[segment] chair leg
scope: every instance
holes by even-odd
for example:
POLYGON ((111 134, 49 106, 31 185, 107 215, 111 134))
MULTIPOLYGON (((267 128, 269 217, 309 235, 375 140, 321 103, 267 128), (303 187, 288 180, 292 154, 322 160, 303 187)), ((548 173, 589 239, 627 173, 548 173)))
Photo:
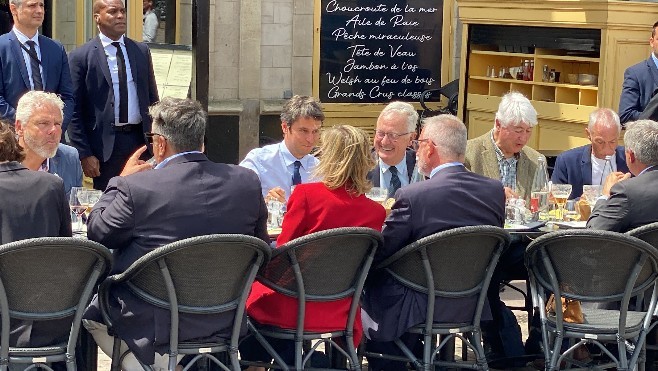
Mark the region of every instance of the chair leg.
MULTIPOLYGON (((482 344, 481 334, 479 329, 475 329, 474 331, 468 334, 469 341, 475 350, 476 362, 479 369, 486 371, 488 370, 488 365, 485 354, 482 344)), ((467 348, 464 344, 462 349, 466 350, 467 348)))
POLYGON ((111 371, 119 371, 121 368, 121 341, 119 337, 114 337, 114 343, 113 345, 112 356, 111 371))
POLYGON ((303 341, 301 340, 295 340, 295 370, 302 370, 303 368, 303 341))

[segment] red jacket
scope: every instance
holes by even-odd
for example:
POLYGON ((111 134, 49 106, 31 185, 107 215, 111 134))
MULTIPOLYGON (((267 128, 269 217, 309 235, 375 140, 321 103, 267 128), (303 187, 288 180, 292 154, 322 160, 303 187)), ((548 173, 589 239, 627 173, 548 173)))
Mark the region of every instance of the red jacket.
MULTIPOLYGON (((386 216, 384 207, 362 195, 356 197, 350 196, 344 188, 329 190, 322 182, 297 185, 288 202, 281 233, 277 240, 279 246, 291 240, 314 232, 341 227, 367 227, 380 231, 386 216)), ((247 302, 247 314, 258 323, 292 329, 296 328, 297 310, 297 300, 275 292, 258 282, 255 282, 247 302)), ((345 328, 351 302, 351 298, 327 302, 306 302, 305 330, 310 331, 325 332, 345 328)), ((354 328, 354 337, 355 345, 359 344, 362 334, 361 315, 357 312, 354 328)))

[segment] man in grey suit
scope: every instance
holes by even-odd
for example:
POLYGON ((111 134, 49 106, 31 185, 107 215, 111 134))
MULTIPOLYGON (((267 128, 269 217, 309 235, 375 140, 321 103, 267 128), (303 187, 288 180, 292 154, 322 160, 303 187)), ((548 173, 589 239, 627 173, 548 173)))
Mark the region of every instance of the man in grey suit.
MULTIPOLYGON (((467 171, 463 164, 466 147, 466 127, 457 117, 450 115, 441 115, 425 119, 420 139, 414 142, 417 152, 418 169, 430 179, 398 189, 394 197, 396 201, 383 229, 384 246, 377 251, 373 266, 409 244, 434 233, 462 226, 485 225, 503 226, 505 196, 502 184, 498 181, 467 171)), ((395 354, 399 351, 392 342, 399 337, 411 347, 419 338, 403 335, 407 329, 424 321, 427 296, 402 285, 385 272, 373 272, 364 290, 362 317, 364 332, 368 338, 367 351, 395 354)), ((437 298, 436 303, 435 321, 459 322, 472 319, 477 297, 455 299, 437 298)), ((368 361, 373 370, 404 370, 404 364, 373 358, 368 361)))
POLYGON ((418 119, 418 113, 410 103, 396 101, 389 104, 383 109, 378 118, 373 143, 377 159, 375 168, 369 172, 367 176, 372 182, 375 187, 382 187, 388 189, 388 196, 392 197, 399 188, 410 183, 416 162, 415 152, 407 149, 410 145, 415 136, 418 119))
POLYGON ((649 41, 652 51, 650 57, 626 69, 624 73, 624 80, 619 105, 619 113, 621 124, 638 120, 656 91, 658 87, 658 21, 653 24, 651 35, 649 41))
POLYGON ((39 91, 30 91, 21 97, 18 103, 16 111, 16 121, 15 125, 20 144, 25 150, 26 156, 22 163, 28 169, 36 171, 44 171, 58 176, 64 181, 64 189, 67 201, 72 187, 82 187, 82 171, 77 150, 72 147, 58 142, 62 132, 63 109, 64 103, 56 94, 39 91))
MULTIPOLYGON (((268 215, 258 177, 253 171, 237 166, 210 162, 202 152, 207 117, 200 104, 190 100, 167 97, 149 109, 153 119, 152 131, 146 135, 152 143, 157 166, 152 170, 151 165, 138 159, 147 147, 140 148, 128 161, 120 176, 111 179, 105 192, 91 212, 88 224, 88 237, 114 250, 113 274, 122 272, 140 257, 160 246, 186 238, 211 234, 235 233, 259 237, 269 243, 266 225, 268 215)), ((116 333, 123 341, 122 349, 129 349, 133 352, 123 360, 123 369, 141 369, 134 356, 145 364, 167 367, 168 357, 164 355, 169 337, 169 313, 139 299, 126 289, 120 287, 110 293, 111 315, 116 333)), ((179 341, 220 336, 232 323, 234 312, 217 315, 199 316, 181 315, 181 320, 188 322, 179 332, 179 341)), ((109 356, 112 351, 112 340, 102 322, 95 298, 85 314, 85 325, 101 348, 109 356)))
POLYGON ((604 184, 601 198, 594 207, 587 223, 588 228, 621 232, 625 232, 637 227, 658 221, 658 214, 656 210, 658 203, 658 194, 655 190, 658 179, 658 130, 658 123, 650 120, 641 120, 628 124, 624 137, 626 160, 630 173, 615 172, 609 175, 604 184), (635 176, 631 179, 631 173, 635 176))

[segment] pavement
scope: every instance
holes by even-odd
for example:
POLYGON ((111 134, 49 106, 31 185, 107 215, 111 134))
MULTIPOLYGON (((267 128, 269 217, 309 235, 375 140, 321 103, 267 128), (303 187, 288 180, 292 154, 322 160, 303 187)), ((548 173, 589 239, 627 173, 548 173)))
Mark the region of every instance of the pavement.
MULTIPOLYGON (((507 305, 514 306, 521 306, 525 303, 523 297, 515 291, 508 288, 501 293, 501 298, 507 305)), ((513 311, 521 328, 524 341, 528 336, 528 325, 527 327, 528 320, 526 312, 518 311, 513 311)), ((98 352, 98 371, 110 371, 111 359, 99 349, 98 352)), ((526 290, 525 281, 512 281, 512 284, 524 291, 526 290)), ((455 352, 456 356, 461 357, 461 341, 456 342, 455 352)), ((536 369, 532 367, 519 367, 511 370, 514 371, 531 371, 536 369)), ((492 368, 490 370, 495 371, 497 370, 492 368)))

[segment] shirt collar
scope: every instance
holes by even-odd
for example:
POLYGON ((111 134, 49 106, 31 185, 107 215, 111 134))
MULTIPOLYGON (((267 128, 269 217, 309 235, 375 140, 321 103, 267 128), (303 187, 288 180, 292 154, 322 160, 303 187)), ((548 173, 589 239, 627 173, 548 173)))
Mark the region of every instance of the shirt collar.
POLYGON ((199 151, 188 151, 186 152, 181 152, 170 156, 165 159, 154 167, 155 170, 160 169, 166 166, 168 162, 174 159, 183 155, 197 153, 203 153, 199 151))
POLYGON ((500 162, 501 160, 505 161, 516 160, 520 157, 519 153, 516 153, 510 158, 509 159, 505 157, 502 151, 498 146, 495 141, 493 133, 493 129, 492 131, 491 129, 490 136, 498 161, 500 162))
POLYGON ((650 166, 642 170, 638 175, 639 176, 646 172, 647 171, 655 167, 657 165, 652 165, 654 166, 650 166))
POLYGON ((46 158, 42 164, 40 166, 38 170, 38 171, 43 172, 49 172, 50 167, 50 163, 49 162, 50 158, 46 158))
POLYGON ((379 164, 381 169, 383 173, 386 173, 391 166, 395 166, 399 173, 402 170, 403 166, 406 167, 406 154, 401 161, 397 164, 393 165, 388 165, 381 160, 381 157, 379 160, 379 164))
POLYGON ((32 38, 30 38, 25 35, 21 32, 15 27, 12 28, 14 29, 12 29, 20 43, 24 44, 29 40, 31 40, 35 42, 37 46, 39 46, 38 37, 39 35, 38 30, 32 38))
MULTIPOLYGON (((99 37, 104 48, 106 48, 114 42, 117 42, 113 40, 112 40, 101 32, 99 32, 99 37)), ((118 41, 119 43, 125 47, 124 36, 123 34, 118 41)))
POLYGON ((284 141, 279 143, 279 151, 281 154, 286 167, 292 166, 295 161, 300 161, 303 169, 310 169, 311 165, 310 162, 313 158, 313 156, 309 154, 298 160, 295 156, 294 157, 287 147, 284 141))
POLYGON ((452 162, 448 163, 445 163, 438 166, 432 170, 430 174, 430 178, 431 178, 437 173, 441 170, 450 167, 458 166, 462 166, 464 165, 460 162, 452 162))

